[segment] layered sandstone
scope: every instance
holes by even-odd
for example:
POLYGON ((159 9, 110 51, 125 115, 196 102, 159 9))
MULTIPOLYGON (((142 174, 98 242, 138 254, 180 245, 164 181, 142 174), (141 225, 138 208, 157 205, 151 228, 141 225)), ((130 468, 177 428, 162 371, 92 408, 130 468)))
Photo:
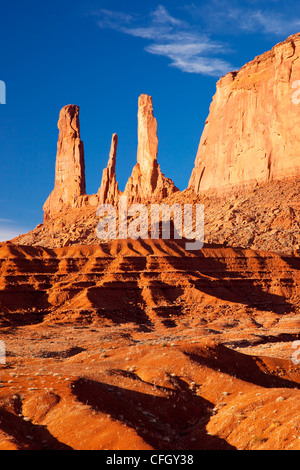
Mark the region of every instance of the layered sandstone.
POLYGON ((277 45, 270 51, 259 56, 236 72, 230 73, 219 80, 208 118, 205 124, 189 186, 197 193, 213 189, 220 191, 233 188, 250 187, 258 183, 300 175, 300 139, 299 134, 300 116, 298 95, 300 72, 300 33, 290 37, 284 42, 277 45))
POLYGON ((157 161, 158 146, 157 129, 157 122, 153 112, 153 108, 152 97, 143 93, 139 98, 138 107, 138 136, 137 163, 133 169, 132 175, 129 179, 125 188, 124 195, 127 196, 129 203, 139 203, 160 201, 169 195, 178 190, 172 181, 164 176, 157 161))
POLYGON ((113 134, 111 143, 111 147, 107 167, 103 171, 101 185, 98 192, 99 200, 99 204, 116 204, 118 201, 120 192, 118 187, 118 183, 116 180, 116 162, 118 139, 117 134, 113 134))
POLYGON ((57 151, 55 173, 55 185, 53 190, 44 205, 44 219, 47 220, 59 213, 63 209, 69 206, 74 207, 77 202, 79 197, 85 195, 86 191, 85 174, 84 148, 80 136, 79 107, 75 105, 66 105, 60 112, 58 124, 59 134, 57 146, 57 151))
POLYGON ((0 273, 1 337, 7 351, 6 364, 1 363, 0 412, 0 450, 150 450, 155 454, 162 451, 187 454, 194 450, 299 450, 300 407, 299 348, 299 295, 300 277, 299 264, 295 258, 241 249, 209 247, 193 254, 185 251, 183 243, 163 240, 117 240, 103 245, 68 247, 54 250, 6 243, 0 243, 0 273))

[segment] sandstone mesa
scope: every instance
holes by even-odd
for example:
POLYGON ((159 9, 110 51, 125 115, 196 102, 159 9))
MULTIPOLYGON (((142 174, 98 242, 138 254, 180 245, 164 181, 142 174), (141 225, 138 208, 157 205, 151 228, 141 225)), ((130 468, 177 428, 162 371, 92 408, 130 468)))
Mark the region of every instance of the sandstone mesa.
POLYGON ((229 73, 218 81, 216 93, 211 104, 209 115, 205 124, 189 185, 197 194, 210 190, 222 192, 243 187, 253 187, 258 183, 300 175, 300 142, 299 135, 300 117, 299 106, 295 105, 292 98, 294 91, 293 85, 300 77, 300 34, 295 34, 242 67, 238 72, 229 73))

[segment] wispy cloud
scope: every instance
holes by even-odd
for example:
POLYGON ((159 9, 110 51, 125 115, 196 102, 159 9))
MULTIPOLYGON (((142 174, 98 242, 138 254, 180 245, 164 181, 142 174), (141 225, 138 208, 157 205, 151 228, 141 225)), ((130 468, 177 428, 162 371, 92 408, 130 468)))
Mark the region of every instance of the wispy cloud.
POLYGON ((11 240, 17 237, 22 234, 27 232, 27 230, 25 229, 14 229, 6 227, 1 227, 0 225, 0 242, 11 240))
POLYGON ((4 218, 0 218, 0 242, 7 241, 17 237, 18 236, 28 231, 28 229, 23 227, 19 227, 16 221, 11 219, 4 218))
POLYGON ((90 12, 90 15, 101 18, 98 21, 99 26, 119 30, 127 25, 132 23, 132 21, 137 17, 135 16, 124 12, 112 11, 105 9, 98 10, 94 10, 90 12))
POLYGON ((203 25, 206 31, 213 31, 219 33, 226 30, 227 34, 256 33, 279 36, 282 35, 286 36, 298 32, 300 27, 300 19, 296 16, 291 16, 291 12, 287 13, 283 11, 283 6, 280 2, 280 11, 277 5, 274 10, 274 5, 278 2, 268 2, 268 7, 262 6, 258 8, 254 8, 255 2, 243 1, 245 2, 222 0, 212 0, 202 5, 192 3, 183 7, 184 10, 190 14, 191 18, 202 21, 204 17, 203 25), (273 9, 269 4, 273 3, 273 9))
POLYGON ((151 54, 167 57, 170 61, 169 65, 179 69, 184 72, 201 74, 212 76, 221 76, 234 69, 231 63, 221 57, 230 51, 226 45, 220 42, 213 41, 209 35, 199 32, 199 28, 197 28, 188 22, 171 15, 164 6, 160 5, 146 17, 147 18, 122 12, 114 12, 107 10, 100 10, 92 13, 97 17, 97 22, 100 27, 113 29, 122 33, 150 41, 150 44, 145 47, 146 51, 151 54))
POLYGON ((287 35, 295 33, 299 31, 300 20, 296 18, 285 18, 283 14, 271 12, 267 12, 260 10, 249 12, 249 20, 241 22, 243 29, 253 32, 258 31, 262 29, 265 33, 269 33, 277 35, 287 35))
POLYGON ((194 3, 184 5, 177 9, 186 19, 179 18, 172 15, 163 5, 159 5, 146 16, 102 9, 92 12, 101 28, 109 28, 131 36, 149 41, 144 50, 151 54, 165 57, 169 59, 169 65, 188 73, 194 73, 211 76, 220 76, 238 68, 233 66, 230 60, 226 60, 226 55, 233 52, 223 40, 224 35, 259 34, 269 35, 284 39, 291 34, 298 32, 300 28, 300 19, 295 14, 292 18, 290 12, 284 11, 282 4, 274 0, 266 2, 259 2, 255 0, 211 0, 210 2, 194 3), (212 40, 215 36, 222 37, 222 40, 212 40))

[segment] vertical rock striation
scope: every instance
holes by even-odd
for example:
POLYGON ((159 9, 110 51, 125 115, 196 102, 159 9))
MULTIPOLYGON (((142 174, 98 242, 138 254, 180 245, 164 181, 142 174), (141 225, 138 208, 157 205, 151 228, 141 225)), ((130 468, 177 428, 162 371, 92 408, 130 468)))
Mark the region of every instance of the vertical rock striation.
POLYGON ((143 94, 139 97, 138 106, 138 136, 137 163, 133 169, 132 174, 127 183, 125 188, 124 195, 127 196, 129 203, 141 203, 158 201, 178 190, 172 181, 164 176, 157 161, 158 146, 157 129, 157 122, 153 114, 153 105, 151 96, 143 94))
POLYGON ((238 72, 230 73, 219 80, 202 136, 189 185, 196 193, 211 190, 225 191, 233 188, 250 187, 258 183, 300 175, 300 102, 299 98, 300 78, 300 34, 295 34, 269 51, 259 56, 241 68, 238 72))
POLYGON ((119 197, 119 191, 118 184, 116 180, 116 160, 118 140, 117 134, 113 134, 111 144, 111 146, 108 163, 107 167, 103 171, 101 185, 98 192, 99 200, 99 204, 117 204, 119 197))
POLYGON ((86 191, 85 174, 84 149, 80 136, 79 111, 79 107, 75 105, 66 105, 60 112, 58 124, 59 134, 57 146, 57 150, 55 174, 55 186, 44 205, 44 219, 47 220, 59 213, 63 209, 69 206, 74 207, 79 197, 85 195, 86 191))

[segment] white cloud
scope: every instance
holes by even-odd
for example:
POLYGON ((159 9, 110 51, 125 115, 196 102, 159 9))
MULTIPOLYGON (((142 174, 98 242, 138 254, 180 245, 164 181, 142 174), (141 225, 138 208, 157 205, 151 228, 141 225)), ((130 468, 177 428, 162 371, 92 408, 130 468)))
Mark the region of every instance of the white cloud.
POLYGON ((160 23, 164 24, 165 23, 173 25, 181 26, 185 23, 183 21, 175 18, 170 15, 164 6, 160 5, 150 14, 153 18, 154 22, 160 23))
POLYGON ((171 16, 164 6, 160 5, 147 18, 135 17, 122 12, 114 12, 106 10, 101 10, 95 13, 98 17, 98 25, 102 28, 110 28, 129 35, 151 41, 151 44, 145 47, 146 51, 151 54, 167 57, 171 61, 170 66, 177 68, 184 72, 215 76, 223 75, 235 68, 230 63, 216 56, 225 54, 231 51, 224 44, 212 41, 208 35, 201 32, 196 28, 187 22, 171 16))
POLYGON ((188 44, 154 44, 147 47, 146 50, 153 54, 165 56, 172 60, 170 65, 188 73, 194 73, 206 75, 223 75, 230 70, 230 64, 227 62, 221 59, 198 55, 207 52, 205 44, 193 43, 188 44))
POLYGON ((208 2, 186 4, 176 10, 183 11, 190 22, 173 16, 169 12, 163 5, 159 5, 146 16, 102 9, 92 12, 101 28, 109 28, 134 37, 143 39, 151 42, 144 47, 146 52, 168 58, 170 67, 174 67, 188 73, 194 73, 217 77, 237 69, 228 61, 224 59, 224 55, 233 52, 221 41, 215 41, 210 38, 217 34, 221 35, 262 34, 277 36, 282 36, 282 40, 291 34, 298 32, 300 28, 300 20, 296 15, 288 17, 281 4, 275 0, 263 5, 255 0, 247 0, 243 3, 239 0, 212 0, 208 2), (277 6, 275 10, 270 8, 270 3, 277 6))
POLYGON ((0 223, 4 223, 2 222, 7 223, 13 223, 14 221, 10 219, 2 218, 0 218, 0 223))
POLYGON ((22 234, 28 232, 28 229, 23 227, 18 226, 16 221, 11 219, 4 218, 0 218, 0 242, 7 241, 17 237, 22 234))
POLYGON ((27 230, 26 229, 22 230, 23 229, 17 230, 19 229, 14 229, 3 227, 0 226, 0 242, 11 240, 14 238, 15 238, 22 234, 27 232, 27 230))
POLYGON ((224 32, 235 34, 248 33, 259 33, 273 35, 281 35, 286 36, 298 32, 300 24, 299 18, 291 16, 290 11, 288 16, 283 11, 282 5, 280 3, 280 11, 275 9, 273 1, 273 9, 269 8, 254 8, 253 2, 245 1, 242 7, 238 4, 242 2, 234 2, 226 0, 211 0, 211 1, 201 5, 192 4, 186 5, 183 8, 193 19, 201 22, 207 31, 224 32))
POLYGON ((299 27, 300 23, 299 19, 293 18, 285 19, 283 15, 276 13, 266 12, 258 10, 256 11, 249 12, 249 16, 248 20, 242 23, 243 29, 250 31, 258 31, 262 28, 265 33, 269 33, 277 35, 281 35, 283 34, 287 35, 292 34, 298 32, 299 27))
POLYGON ((101 17, 98 21, 99 26, 103 27, 107 27, 115 29, 120 29, 121 25, 125 25, 130 23, 134 20, 134 16, 123 12, 111 11, 106 9, 103 9, 99 10, 95 10, 90 13, 91 15, 97 17, 101 17))

